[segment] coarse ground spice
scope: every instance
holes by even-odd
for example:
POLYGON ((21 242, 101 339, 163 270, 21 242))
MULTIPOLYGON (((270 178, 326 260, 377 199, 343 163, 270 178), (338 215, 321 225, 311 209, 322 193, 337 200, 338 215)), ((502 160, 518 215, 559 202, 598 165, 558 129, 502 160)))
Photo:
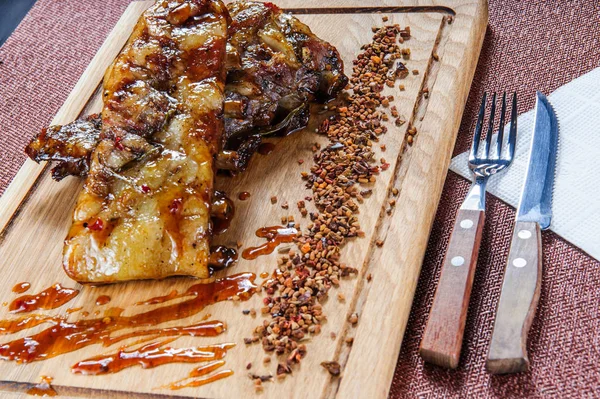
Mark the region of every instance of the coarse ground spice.
MULTIPOLYGON (((264 299, 261 314, 271 316, 254 330, 253 337, 244 339, 247 345, 260 341, 265 351, 285 356, 285 361, 277 364, 277 376, 281 379, 292 372, 292 365, 299 362, 306 355, 306 347, 301 341, 321 332, 321 323, 326 319, 321 303, 332 286, 338 286, 342 277, 357 274, 357 270, 340 262, 340 249, 348 238, 364 236, 356 214, 365 197, 372 193, 372 189, 361 189, 361 185, 374 183, 378 174, 390 166, 384 159, 376 160, 372 147, 378 136, 387 132, 387 127, 381 122, 399 117, 396 106, 389 106, 394 97, 381 95, 385 85, 393 87, 396 80, 408 77, 408 69, 401 59, 411 52, 398 44, 410 38, 410 28, 402 29, 398 24, 374 29, 373 41, 361 47, 361 52, 353 62, 353 72, 348 85, 347 101, 343 106, 333 107, 335 112, 320 125, 318 132, 327 135, 331 143, 322 149, 317 145, 313 146, 314 162, 309 173, 302 171, 301 176, 313 193, 296 203, 301 214, 310 218, 308 226, 295 240, 297 246, 278 258, 278 266, 273 274, 263 285, 264 299), (305 200, 315 202, 317 212, 307 212, 305 200)), ((353 312, 346 317, 351 324, 358 323, 359 315, 353 312)), ((351 346, 353 338, 346 338, 346 343, 351 346)), ((275 203, 277 199, 273 197, 270 202, 275 203)), ((330 366, 336 362, 325 362, 330 366)))

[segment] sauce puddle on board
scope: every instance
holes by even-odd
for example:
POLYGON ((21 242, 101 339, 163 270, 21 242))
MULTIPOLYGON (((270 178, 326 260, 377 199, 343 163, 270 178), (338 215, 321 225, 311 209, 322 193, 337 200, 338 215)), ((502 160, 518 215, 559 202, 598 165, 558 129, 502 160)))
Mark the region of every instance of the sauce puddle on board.
POLYGON ((282 243, 292 243, 297 236, 298 231, 295 227, 273 226, 260 228, 255 232, 256 236, 267 239, 267 242, 257 247, 251 247, 247 248, 243 251, 242 256, 245 259, 252 260, 262 255, 271 254, 275 249, 278 246, 282 243))
POLYGON ((209 376, 205 377, 204 376, 221 367, 226 363, 222 360, 218 360, 205 365, 201 366, 194 369, 189 373, 188 377, 174 382, 164 387, 174 390, 191 387, 198 387, 230 376, 234 374, 234 371, 228 369, 219 371, 209 376))
POLYGON ((37 294, 31 295, 25 295, 17 298, 10 303, 9 310, 13 313, 22 313, 29 312, 41 309, 53 309, 63 305, 78 295, 79 290, 61 287, 58 283, 37 294))
POLYGON ((249 192, 245 191, 240 193, 239 194, 238 196, 239 200, 244 201, 248 199, 251 195, 249 192))
POLYGON ((22 282, 17 284, 12 288, 12 292, 19 294, 26 292, 30 287, 31 286, 30 283, 26 282, 22 282))
POLYGON ((170 301, 176 298, 180 297, 178 291, 176 290, 172 290, 169 294, 162 296, 155 297, 150 299, 138 302, 135 303, 136 306, 145 305, 152 305, 159 304, 170 301))
POLYGON ((267 155, 273 152, 275 147, 275 144, 267 142, 264 142, 260 144, 257 150, 258 153, 262 155, 267 155))
POLYGON ((96 375, 115 373, 127 368, 135 366, 140 366, 145 369, 152 368, 165 364, 176 363, 194 363, 207 362, 221 359, 226 355, 227 351, 236 345, 228 343, 196 347, 178 348, 164 346, 175 339, 171 339, 160 342, 155 342, 147 344, 138 349, 129 350, 125 349, 120 349, 117 353, 95 357, 79 362, 72 367, 73 374, 96 375))
POLYGON ((111 300, 110 296, 104 295, 102 295, 97 298, 95 303, 96 303, 97 306, 101 306, 106 304, 110 302, 111 300))
POLYGON ((123 309, 117 308, 108 309, 102 318, 82 319, 72 322, 63 317, 35 315, 25 318, 10 320, 0 320, 0 333, 14 333, 44 323, 49 323, 53 325, 33 335, 11 341, 0 345, 0 359, 25 363, 43 360, 74 351, 93 344, 108 345, 127 338, 153 335, 157 337, 182 335, 203 336, 216 336, 226 329, 223 323, 216 321, 181 327, 157 328, 131 332, 117 337, 113 336, 117 331, 139 327, 153 327, 158 324, 190 317, 200 312, 208 305, 236 297, 242 300, 247 300, 255 293, 257 287, 254 283, 256 276, 252 273, 241 273, 220 279, 208 284, 195 284, 173 298, 185 298, 180 303, 164 306, 131 316, 122 316, 123 309))

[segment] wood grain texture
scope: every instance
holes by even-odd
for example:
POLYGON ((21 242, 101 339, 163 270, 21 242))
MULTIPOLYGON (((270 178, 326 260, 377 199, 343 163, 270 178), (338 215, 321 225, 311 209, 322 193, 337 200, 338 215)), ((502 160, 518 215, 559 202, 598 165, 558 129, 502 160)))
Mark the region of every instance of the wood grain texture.
MULTIPOLYGON (((320 37, 333 43, 341 53, 348 74, 361 46, 371 40, 371 26, 383 26, 382 15, 389 18, 388 23, 411 27, 412 37, 406 44, 412 51, 407 67, 421 71, 404 79, 405 91, 385 87, 384 95, 393 94, 400 114, 418 129, 414 145, 405 149, 404 140, 407 124, 399 128, 392 124, 379 143, 387 145, 384 153, 375 145, 376 158, 384 157, 392 166, 375 182, 373 195, 366 200, 358 217, 367 237, 350 242, 342 251, 343 262, 360 269, 358 278, 344 280, 323 305, 328 318, 320 334, 307 343, 308 355, 290 377, 266 384, 261 397, 269 398, 340 397, 383 398, 387 397, 427 242, 482 42, 487 20, 487 3, 483 0, 416 0, 400 4, 395 1, 383 0, 365 5, 361 0, 333 0, 320 12, 321 3, 312 0, 299 5, 304 9, 314 7, 298 16, 320 37), (334 359, 344 367, 340 378, 333 378, 318 364, 334 359), (398 188, 397 205, 390 216, 385 211, 392 186, 398 188), (345 320, 353 312, 359 313, 359 323, 351 328, 345 320), (386 241, 382 248, 373 245, 378 238, 386 241), (343 303, 335 299, 338 292, 347 298, 343 303), (347 337, 354 338, 354 346, 344 344, 347 337), (429 98, 422 95, 423 88, 429 89, 429 98)), ((162 281, 143 281, 99 287, 79 287, 65 276, 61 267, 62 242, 70 223, 70 214, 81 183, 72 177, 59 183, 52 182, 47 169, 39 176, 24 169, 12 190, 24 190, 25 196, 2 196, 0 206, 20 202, 20 212, 4 219, 12 221, 0 244, 0 263, 6 284, 0 285, 0 298, 13 298, 9 288, 21 281, 32 282, 31 292, 40 290, 55 282, 82 290, 77 298, 55 312, 64 314, 65 308, 82 306, 88 311, 104 310, 93 305, 99 294, 113 297, 110 306, 125 308, 127 313, 134 311, 132 304, 142 299, 186 288, 194 281, 186 278, 174 278, 162 281)), ((270 365, 262 365, 264 353, 260 345, 244 346, 243 341, 263 319, 242 315, 242 309, 261 308, 262 298, 257 294, 247 302, 225 302, 216 304, 186 321, 197 321, 207 314, 228 323, 228 331, 215 338, 180 338, 176 343, 179 347, 227 342, 238 343, 224 359, 235 374, 231 377, 203 387, 172 392, 155 388, 187 374, 192 367, 176 364, 145 370, 132 368, 113 375, 90 377, 71 374, 69 366, 85 358, 116 349, 91 346, 67 355, 26 365, 0 361, 0 387, 37 382, 40 375, 51 375, 57 387, 69 387, 65 395, 115 398, 128 397, 128 392, 166 397, 243 397, 254 393, 253 383, 247 376, 246 364, 252 361, 255 374, 274 373, 275 357, 270 365)), ((236 217, 229 231, 218 238, 216 244, 234 244, 241 240, 245 248, 262 242, 253 233, 260 227, 277 224, 282 216, 292 214, 303 228, 308 223, 292 205, 287 211, 279 206, 287 200, 291 205, 309 194, 299 176, 300 171, 308 171, 312 162, 296 163, 298 159, 311 160, 313 143, 326 143, 324 138, 308 130, 275 141, 275 151, 266 157, 258 155, 252 160, 247 172, 233 178, 217 178, 217 188, 225 190, 236 203, 236 217), (237 201, 240 191, 250 191, 251 197, 245 201, 237 201), (273 205, 269 200, 275 194, 280 201, 273 205)), ((250 271, 258 274, 275 270, 277 253, 250 261, 242 259, 226 273, 250 271)), ((85 113, 99 110, 98 89, 94 86, 90 91, 74 93, 85 113)), ((144 4, 134 3, 122 18, 133 25, 144 4)), ((120 26, 120 39, 107 44, 116 54, 128 36, 120 26)), ((297 0, 284 0, 277 3, 284 8, 298 8, 297 0)), ((0 309, 0 319, 9 317, 4 309, 0 309)), ((3 342, 14 337, 1 336, 3 342)))
POLYGON ((420 353, 425 361, 444 367, 453 369, 458 366, 462 344, 469 302, 478 256, 485 218, 485 211, 460 209, 457 214, 455 223, 443 264, 440 278, 420 348, 420 353))
POLYGON ((529 361, 527 353, 527 336, 533 320, 540 294, 542 270, 541 243, 541 233, 539 225, 534 222, 516 222, 514 230, 509 255, 505 271, 501 294, 498 304, 490 348, 486 365, 489 371, 496 374, 522 372, 529 370, 529 361))

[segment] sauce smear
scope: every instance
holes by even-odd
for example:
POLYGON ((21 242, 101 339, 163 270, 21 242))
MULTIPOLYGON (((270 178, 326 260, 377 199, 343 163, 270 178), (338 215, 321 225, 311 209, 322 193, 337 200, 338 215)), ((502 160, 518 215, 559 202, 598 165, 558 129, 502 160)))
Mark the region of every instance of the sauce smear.
POLYGON ((267 242, 257 247, 250 247, 244 250, 242 254, 242 258, 250 260, 255 259, 259 256, 270 254, 274 251, 276 247, 282 243, 288 243, 293 242, 297 235, 298 231, 294 227, 273 226, 260 228, 255 232, 256 236, 267 239, 267 242))
POLYGON ((188 377, 177 381, 168 385, 167 388, 172 390, 176 390, 188 387, 198 387, 230 376, 234 374, 232 370, 222 370, 210 376, 203 378, 196 378, 198 377, 202 377, 223 366, 226 363, 220 359, 206 365, 195 368, 189 373, 188 377))
POLYGON ((244 192, 239 193, 238 198, 243 201, 244 201, 250 197, 251 196, 249 192, 244 191, 244 192))
POLYGON ((20 313, 29 312, 41 309, 54 309, 68 302, 79 294, 79 290, 62 287, 59 283, 54 285, 39 293, 34 295, 26 295, 16 298, 9 306, 9 310, 13 313, 20 313))
POLYGON ((139 330, 113 337, 110 337, 103 341, 104 346, 109 346, 113 344, 130 338, 146 336, 159 336, 163 337, 180 336, 190 336, 197 337, 201 336, 208 337, 214 337, 224 332, 226 328, 223 322, 215 320, 206 321, 186 326, 178 326, 163 328, 158 328, 142 330, 139 330))
POLYGON ((111 298, 109 296, 105 295, 100 295, 96 300, 96 304, 97 306, 101 306, 106 304, 110 302, 111 298))
POLYGON ((51 377, 43 376, 40 378, 43 380, 26 391, 28 395, 36 396, 40 396, 53 397, 58 395, 58 394, 51 385, 52 379, 51 377))
POLYGON ((96 375, 115 373, 127 368, 141 365, 143 369, 152 368, 165 364, 176 363, 194 363, 205 362, 222 359, 225 355, 227 350, 235 346, 235 344, 219 344, 207 346, 183 348, 173 348, 164 346, 174 339, 161 342, 156 342, 145 345, 138 349, 134 350, 129 350, 121 349, 117 353, 95 357, 79 362, 72 367, 73 374, 96 375))
POLYGON ((16 319, 8 320, 0 320, 0 334, 10 334, 14 333, 34 327, 44 323, 52 323, 56 324, 63 319, 59 317, 54 317, 36 314, 16 319))
POLYGON ((30 287, 31 286, 30 283, 26 282, 22 282, 17 284, 12 288, 12 292, 20 294, 26 292, 30 287))
POLYGON ((49 317, 0 321, 1 331, 7 333, 17 331, 46 322, 54 325, 33 335, 2 344, 0 344, 0 358, 24 363, 43 360, 74 351, 87 346, 98 343, 105 344, 140 335, 217 335, 225 329, 222 322, 209 322, 199 325, 184 327, 158 328, 142 331, 136 331, 115 338, 111 335, 120 330, 138 327, 152 327, 165 322, 183 319, 199 313, 208 305, 218 302, 231 299, 235 296, 243 300, 250 298, 256 291, 257 286, 253 283, 256 277, 253 273, 241 273, 220 279, 208 284, 196 284, 191 286, 183 293, 176 297, 187 298, 180 303, 164 306, 131 316, 122 316, 123 309, 111 308, 105 312, 104 317, 92 319, 82 319, 69 323, 65 318, 49 317))
POLYGON ((276 144, 265 142, 259 145, 257 152, 262 155, 267 155, 273 152, 274 149, 276 144))
POLYGON ((143 305, 151 305, 164 303, 179 297, 178 292, 177 290, 172 290, 169 294, 162 296, 155 297, 148 300, 137 302, 135 304, 136 306, 143 305))

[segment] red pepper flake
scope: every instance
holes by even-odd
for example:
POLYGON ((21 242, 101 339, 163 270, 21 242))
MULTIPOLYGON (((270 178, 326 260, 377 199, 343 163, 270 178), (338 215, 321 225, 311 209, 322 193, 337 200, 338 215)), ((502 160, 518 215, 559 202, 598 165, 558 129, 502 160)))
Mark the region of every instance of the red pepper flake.
POLYGON ((141 186, 141 190, 145 193, 149 193, 151 191, 150 187, 144 184, 141 186))
POLYGON ((89 229, 95 231, 99 231, 103 229, 103 221, 99 218, 97 219, 96 219, 94 223, 88 226, 89 229))
POLYGON ((390 164, 386 162, 387 163, 383 163, 381 166, 381 170, 384 171, 388 169, 390 165, 390 164))
POLYGON ((122 151, 125 150, 125 149, 122 143, 122 137, 118 136, 115 139, 115 146, 118 150, 122 151))
POLYGON ((169 207, 169 210, 171 214, 176 214, 180 212, 181 205, 182 203, 182 199, 177 198, 179 199, 174 199, 169 207))

